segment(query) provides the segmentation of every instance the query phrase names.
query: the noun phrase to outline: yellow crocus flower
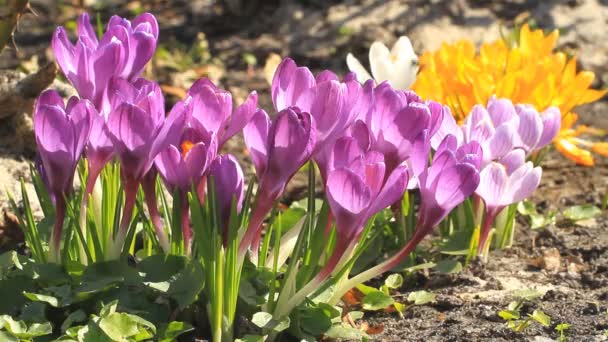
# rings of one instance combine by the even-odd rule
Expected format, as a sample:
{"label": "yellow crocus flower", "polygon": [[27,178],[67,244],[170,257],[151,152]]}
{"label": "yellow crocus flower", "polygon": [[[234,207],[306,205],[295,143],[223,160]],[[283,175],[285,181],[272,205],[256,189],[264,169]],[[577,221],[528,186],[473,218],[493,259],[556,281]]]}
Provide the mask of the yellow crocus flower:
{"label": "yellow crocus flower", "polygon": [[519,33],[519,41],[512,47],[504,39],[482,44],[477,53],[472,42],[464,39],[453,44],[444,44],[435,52],[426,51],[420,58],[420,71],[412,88],[421,97],[441,102],[449,106],[458,122],[462,122],[475,104],[485,104],[492,95],[502,98],[509,98],[511,102],[533,104],[540,113],[550,106],[558,106],[562,114],[562,127],[554,142],[556,149],[570,159],[580,164],[591,166],[595,164],[591,151],[608,157],[608,143],[604,142],[595,143],[581,138],[581,134],[602,135],[602,131],[584,126],[574,126],[579,116],[572,111],[578,105],[593,102],[603,97],[608,91],[589,89],[595,76],[591,71],[576,71],[576,59],[567,57],[563,52],[553,52],[559,35],[557,29],[547,35],[541,30],[531,30],[528,25],[523,25]]}

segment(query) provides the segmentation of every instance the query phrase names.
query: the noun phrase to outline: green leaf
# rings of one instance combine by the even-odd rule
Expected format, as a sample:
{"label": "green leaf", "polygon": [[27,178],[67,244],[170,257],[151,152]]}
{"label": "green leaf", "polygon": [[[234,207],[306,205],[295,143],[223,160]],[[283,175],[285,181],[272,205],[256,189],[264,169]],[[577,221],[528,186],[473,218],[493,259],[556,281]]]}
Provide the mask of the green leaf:
{"label": "green leaf", "polygon": [[103,305],[102,309],[100,311],[100,315],[102,318],[110,315],[116,312],[118,305],[118,300],[114,300],[107,304]]}
{"label": "green leaf", "polygon": [[435,301],[436,295],[433,293],[422,290],[418,291],[412,292],[408,295],[407,300],[414,303],[414,305],[422,305]]}
{"label": "green leaf", "polygon": [[514,295],[519,298],[523,300],[527,300],[528,301],[533,300],[542,296],[543,294],[537,290],[533,289],[522,289],[514,292]]}
{"label": "green leaf", "polygon": [[318,307],[313,308],[309,308],[302,310],[298,316],[300,320],[300,324],[302,329],[309,334],[316,336],[318,336],[324,333],[331,328],[332,324],[330,313]]}
{"label": "green leaf", "polygon": [[59,300],[55,297],[47,295],[31,293],[29,292],[23,292],[23,295],[27,298],[33,301],[38,302],[44,302],[56,308],[59,307]]}
{"label": "green leaf", "polygon": [[184,309],[195,301],[198,295],[203,288],[204,287],[205,279],[204,271],[200,262],[196,260],[192,260],[180,273],[175,276],[175,280],[171,282],[171,284],[167,292],[167,294],[177,302],[180,309]]}
{"label": "green leaf", "polygon": [[4,331],[0,331],[0,341],[7,342],[19,342],[20,340],[19,338],[14,336],[9,333]]}
{"label": "green leaf", "polygon": [[516,320],[520,318],[520,314],[519,311],[513,310],[502,310],[498,312],[498,316],[505,320],[509,321],[512,320]]}
{"label": "green leaf", "polygon": [[595,217],[601,213],[601,209],[593,205],[589,204],[585,204],[583,205],[579,205],[570,207],[563,211],[563,216],[572,221],[576,221],[588,219]]}
{"label": "green leaf", "polygon": [[189,323],[174,321],[164,325],[159,329],[157,336],[159,342],[171,342],[176,340],[178,336],[179,336],[194,329]]}
{"label": "green leaf", "polygon": [[530,217],[531,229],[537,229],[542,228],[551,224],[556,224],[556,212],[553,211],[548,213],[546,216],[538,213],[534,203],[528,200],[520,202],[517,206],[517,211],[522,215]]}
{"label": "green leaf", "polygon": [[459,261],[452,259],[445,259],[440,261],[439,261],[435,267],[436,271],[447,274],[456,273],[460,272],[462,269],[462,265]]}
{"label": "green leaf", "polygon": [[394,303],[394,301],[392,297],[381,291],[376,290],[369,293],[363,298],[362,303],[362,308],[365,310],[375,311],[376,310],[380,310],[388,307]]}
{"label": "green leaf", "polygon": [[403,278],[400,274],[396,273],[388,276],[386,280],[385,279],[385,284],[388,288],[393,289],[399,289],[403,284]]}
{"label": "green leaf", "polygon": [[290,323],[289,316],[280,321],[274,320],[272,314],[265,312],[258,312],[253,315],[252,319],[252,323],[261,328],[265,330],[271,330],[277,332],[283,331],[289,327]]}
{"label": "green leaf", "polygon": [[75,322],[82,322],[86,321],[87,317],[84,311],[80,309],[78,310],[73,312],[69,314],[67,318],[64,321],[61,326],[61,331],[65,333]]}
{"label": "green leaf", "polygon": [[52,327],[49,322],[41,323],[34,323],[28,328],[25,322],[21,321],[14,320],[11,316],[6,315],[2,315],[0,318],[0,328],[3,327],[11,334],[21,339],[33,339],[31,338],[47,335],[52,333]]}
{"label": "green leaf", "polygon": [[466,255],[469,253],[470,243],[473,231],[463,230],[458,230],[453,233],[444,241],[440,245],[439,250],[442,254],[453,255]]}
{"label": "green leaf", "polygon": [[555,330],[561,333],[567,330],[571,327],[571,325],[567,323],[559,323],[555,328]]}
{"label": "green leaf", "polygon": [[122,341],[131,338],[137,341],[154,336],[155,330],[156,330],[153,324],[137,316],[125,313],[116,313],[116,312],[102,318],[99,322],[99,326],[103,331],[107,335],[115,341]]}
{"label": "green leaf", "polygon": [[551,317],[539,310],[534,310],[530,317],[541,324],[547,327],[551,325]]}
{"label": "green leaf", "polygon": [[324,335],[327,337],[335,339],[352,340],[359,340],[368,339],[369,337],[367,334],[360,330],[351,327],[341,326],[334,326],[328,330]]}

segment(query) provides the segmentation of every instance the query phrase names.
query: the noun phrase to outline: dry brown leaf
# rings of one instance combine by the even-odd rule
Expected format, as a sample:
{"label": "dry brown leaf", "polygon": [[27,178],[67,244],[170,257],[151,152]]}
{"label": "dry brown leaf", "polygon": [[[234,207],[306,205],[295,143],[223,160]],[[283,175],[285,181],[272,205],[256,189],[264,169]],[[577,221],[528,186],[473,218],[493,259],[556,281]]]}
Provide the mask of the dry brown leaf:
{"label": "dry brown leaf", "polygon": [[263,72],[265,78],[268,83],[268,84],[272,84],[272,79],[273,81],[274,74],[282,59],[281,56],[275,53],[270,53],[266,60]]}
{"label": "dry brown leaf", "polygon": [[557,248],[550,248],[545,250],[544,249],[542,256],[535,258],[530,260],[530,263],[534,266],[545,270],[551,273],[557,273],[561,268],[561,256]]}

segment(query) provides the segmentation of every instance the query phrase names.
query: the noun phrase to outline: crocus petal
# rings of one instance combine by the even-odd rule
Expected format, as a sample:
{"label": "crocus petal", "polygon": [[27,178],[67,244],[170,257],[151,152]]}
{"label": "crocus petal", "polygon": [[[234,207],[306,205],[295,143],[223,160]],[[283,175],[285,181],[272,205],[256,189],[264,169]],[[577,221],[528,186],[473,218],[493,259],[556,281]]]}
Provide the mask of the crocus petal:
{"label": "crocus petal", "polygon": [[63,27],[57,27],[53,35],[52,39],[51,44],[55,58],[59,66],[66,77],[70,74],[76,71],[75,51],[74,47],[69,40],[66,32]]}
{"label": "crocus petal", "polygon": [[517,110],[519,117],[518,134],[523,148],[527,151],[532,151],[537,144],[543,132],[543,123],[538,113],[535,109],[528,107],[518,106]]}
{"label": "crocus petal", "polygon": [[174,145],[170,145],[165,150],[161,151],[155,159],[154,164],[166,183],[170,188],[188,186],[182,183],[186,176],[180,151]]}
{"label": "crocus petal", "polygon": [[329,172],[326,188],[326,193],[331,210],[336,219],[337,227],[341,234],[349,236],[355,234],[366,208],[369,206],[371,199],[370,191],[361,177],[349,170],[345,169],[340,169]]}
{"label": "crocus petal", "polygon": [[352,164],[356,159],[361,159],[364,153],[364,149],[361,149],[356,139],[349,137],[342,137],[336,141],[333,147],[328,166],[328,172],[335,169],[346,168]]}
{"label": "crocus petal", "polygon": [[238,162],[234,156],[230,155],[222,155],[214,160],[209,169],[209,176],[213,179],[216,190],[216,198],[219,205],[222,217],[225,221],[229,217],[232,204],[235,201],[237,212],[240,212],[244,196],[244,177],[243,172]]}
{"label": "crocus petal", "polygon": [[123,103],[109,115],[108,124],[109,131],[113,140],[125,149],[132,152],[144,149],[148,146],[150,138],[150,132],[153,131],[153,126],[148,114],[138,107],[129,103]]}
{"label": "crocus petal", "polygon": [[84,12],[78,17],[77,27],[78,37],[86,37],[94,45],[90,48],[96,48],[98,44],[98,39],[96,34],[91,24],[90,19],[88,13]]}
{"label": "crocus petal", "polygon": [[363,66],[357,58],[355,57],[350,53],[349,53],[346,58],[346,62],[349,69],[351,71],[355,73],[358,81],[362,83],[366,82],[368,80],[372,79],[372,77],[369,73]]}
{"label": "crocus petal", "polygon": [[556,107],[548,107],[541,115],[543,127],[542,134],[540,138],[535,147],[535,149],[539,149],[544,147],[550,143],[557,135],[561,127],[561,115],[560,110]]}
{"label": "crocus petal", "polygon": [[484,169],[479,173],[480,180],[479,185],[475,191],[477,195],[483,199],[487,208],[491,210],[498,208],[501,204],[508,188],[508,176],[505,167],[499,163],[493,162],[484,167]]}
{"label": "crocus petal", "polygon": [[314,119],[311,114],[304,112],[297,112],[297,108],[288,108],[280,112],[270,128],[268,144],[269,148],[268,168],[267,172],[270,179],[279,184],[287,181],[310,157],[316,144],[316,128]]}
{"label": "crocus petal", "polygon": [[498,99],[493,96],[488,102],[487,109],[495,127],[501,126],[500,125],[513,119],[516,115],[515,108],[510,100],[506,99]]}
{"label": "crocus petal", "polygon": [[[272,99],[276,110],[280,111],[292,105],[296,104],[299,95],[315,85],[315,79],[309,69],[304,67],[298,67],[293,60],[286,58],[281,63],[276,70],[271,89]],[[303,108],[301,109],[305,110],[308,108]]]}
{"label": "crocus petal", "polygon": [[389,80],[393,71],[393,66],[390,60],[390,52],[386,45],[381,42],[377,41],[370,46],[369,57],[371,72],[374,78],[378,82],[383,82]]}
{"label": "crocus petal", "polygon": [[449,212],[463,201],[475,191],[480,181],[480,177],[476,168],[472,165],[467,163],[463,163],[443,170],[438,178],[436,189],[436,200],[439,205],[440,206]]}
{"label": "crocus petal", "polygon": [[532,162],[528,162],[516,169],[510,177],[509,190],[505,197],[504,201],[509,200],[507,204],[516,203],[522,201],[531,195],[539,185],[542,174],[542,169],[539,167],[533,167]]}
{"label": "crocus petal", "polygon": [[250,121],[246,125],[243,130],[244,141],[256,170],[258,177],[260,177],[264,174],[267,167],[268,159],[268,135],[271,123],[269,118],[265,111],[260,109],[256,111]]}
{"label": "crocus petal", "polygon": [[399,89],[408,89],[415,80],[418,68],[417,63],[417,57],[414,51],[411,43],[408,37],[402,35],[391,49],[391,55],[396,59],[394,63],[394,72],[390,78],[389,78],[395,87]]}
{"label": "crocus petal", "polygon": [[238,107],[232,115],[228,124],[225,130],[221,135],[220,140],[220,146],[222,146],[225,142],[244,128],[247,123],[251,120],[256,111],[258,102],[258,97],[257,92],[253,91],[249,95],[243,104]]}
{"label": "crocus petal", "polygon": [[462,143],[464,139],[462,129],[460,126],[458,126],[453,116],[450,114],[448,115],[444,115],[440,126],[435,133],[431,138],[431,144],[432,148],[436,150],[441,143],[448,134],[453,135],[456,139],[458,146]]}
{"label": "crocus petal", "polygon": [[516,146],[514,146],[516,134],[516,129],[512,123],[510,122],[502,125],[497,128],[495,133],[484,146],[488,147],[484,151],[484,160],[488,161],[493,160],[499,159],[512,150]]}
{"label": "crocus petal", "polygon": [[228,119],[232,111],[232,98],[230,93],[207,86],[199,87],[199,91],[192,95],[192,118],[200,124],[202,129],[204,129],[209,135],[212,132],[219,132],[220,129],[225,127],[225,123]]}
{"label": "crocus petal", "polygon": [[511,175],[514,171],[524,164],[525,162],[526,155],[524,150],[519,148],[513,150],[500,159],[500,162],[506,169],[507,174]]}
{"label": "crocus petal", "polygon": [[470,113],[464,121],[464,135],[467,142],[475,140],[482,144],[491,138],[495,134],[495,129],[488,112],[482,105],[475,105]]}
{"label": "crocus petal", "polygon": [[395,169],[389,176],[381,190],[371,205],[367,213],[370,216],[380,211],[398,201],[403,195],[406,189],[408,182],[408,170],[405,165],[401,165]]}

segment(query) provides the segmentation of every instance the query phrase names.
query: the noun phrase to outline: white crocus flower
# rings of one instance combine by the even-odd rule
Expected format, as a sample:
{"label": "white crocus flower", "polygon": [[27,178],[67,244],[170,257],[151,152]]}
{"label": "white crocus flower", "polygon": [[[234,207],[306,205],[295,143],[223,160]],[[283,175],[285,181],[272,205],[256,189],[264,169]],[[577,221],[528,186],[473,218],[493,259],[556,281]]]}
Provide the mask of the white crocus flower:
{"label": "white crocus flower", "polygon": [[377,41],[372,44],[369,51],[369,59],[372,75],[365,69],[356,57],[349,53],[347,56],[346,61],[349,69],[357,75],[357,79],[362,83],[372,78],[379,83],[388,80],[392,86],[398,89],[407,89],[414,83],[418,69],[418,58],[414,51],[409,38],[405,36],[401,36],[389,51],[388,47],[381,42]]}

